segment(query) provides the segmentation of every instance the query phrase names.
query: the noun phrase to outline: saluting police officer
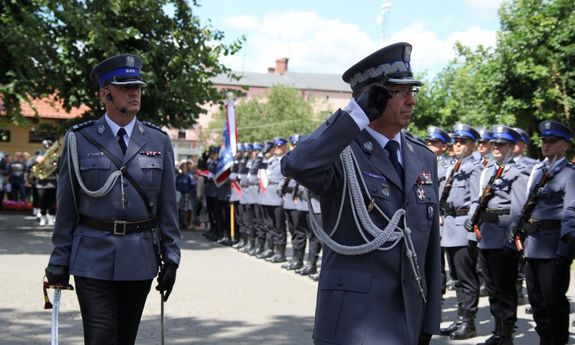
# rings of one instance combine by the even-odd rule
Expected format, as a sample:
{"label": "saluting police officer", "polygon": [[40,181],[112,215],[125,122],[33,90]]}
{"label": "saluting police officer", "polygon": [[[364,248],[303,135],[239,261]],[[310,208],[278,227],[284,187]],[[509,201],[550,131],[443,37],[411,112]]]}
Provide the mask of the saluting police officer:
{"label": "saluting police officer", "polygon": [[[560,345],[567,344],[569,337],[569,319],[570,305],[566,295],[569,286],[571,262],[575,253],[575,236],[574,217],[567,214],[568,206],[575,201],[575,166],[567,161],[565,156],[570,147],[574,133],[564,124],[554,121],[542,121],[539,126],[539,133],[542,139],[541,151],[545,160],[535,166],[530,176],[527,188],[528,194],[537,193],[534,209],[524,229],[528,235],[524,243],[526,262],[525,271],[528,295],[536,325],[535,329],[541,340],[540,345]],[[544,174],[548,174],[547,182],[543,186],[539,186]]]}
{"label": "saluting police officer", "polygon": [[479,291],[479,278],[476,270],[477,262],[477,247],[475,243],[476,238],[471,238],[472,243],[468,246],[470,238],[464,227],[464,222],[469,216],[470,203],[479,195],[479,178],[483,169],[481,163],[473,157],[475,143],[479,138],[479,133],[472,127],[466,124],[456,124],[452,135],[456,160],[446,173],[448,180],[440,198],[440,205],[443,217],[443,224],[441,246],[445,250],[450,271],[455,283],[457,306],[457,319],[449,326],[441,329],[441,335],[449,335],[451,339],[458,340],[476,337],[475,318],[478,309]]}
{"label": "saluting police officer", "polygon": [[[490,310],[495,322],[495,327],[493,336],[486,340],[486,344],[513,345],[513,330],[517,317],[517,292],[516,288],[518,255],[515,250],[509,247],[507,239],[510,231],[512,221],[519,215],[521,208],[525,201],[525,193],[529,172],[521,163],[514,163],[512,156],[514,147],[521,135],[508,126],[499,125],[493,127],[492,154],[494,161],[483,170],[480,179],[480,194],[490,184],[491,190],[486,209],[481,215],[479,225],[481,238],[478,242],[479,254],[478,258],[489,296]],[[465,222],[465,227],[468,231],[472,231],[472,221],[469,217]],[[473,215],[479,202],[473,202],[469,213]],[[501,176],[496,175],[500,168],[503,172]]]}
{"label": "saluting police officer", "polygon": [[[405,345],[428,344],[432,334],[438,334],[441,313],[439,223],[436,157],[422,142],[403,131],[410,123],[417,88],[421,83],[412,77],[410,62],[411,44],[397,43],[383,48],[360,61],[343,74],[343,80],[351,85],[353,97],[343,109],[338,110],[310,135],[299,142],[298,147],[286,155],[282,162],[284,175],[295,179],[312,192],[319,195],[324,229],[318,230],[325,245],[319,284],[314,329],[314,343],[318,345],[337,344],[400,344]],[[404,231],[407,226],[411,231]]]}
{"label": "saluting police officer", "polygon": [[100,119],[74,126],[66,135],[60,165],[57,198],[58,207],[55,228],[52,240],[54,247],[45,273],[50,284],[67,284],[70,274],[75,276],[76,290],[83,320],[85,344],[119,345],[134,344],[142,312],[153,278],[158,274],[158,265],[164,265],[159,275],[157,289],[162,291],[166,301],[171,292],[180,260],[180,245],[174,175],[174,156],[169,136],[157,126],[139,120],[135,117],[140,109],[141,87],[146,85],[140,75],[142,61],[137,55],[123,54],[103,61],[93,68],[90,77],[99,87],[98,95],[107,112]]}

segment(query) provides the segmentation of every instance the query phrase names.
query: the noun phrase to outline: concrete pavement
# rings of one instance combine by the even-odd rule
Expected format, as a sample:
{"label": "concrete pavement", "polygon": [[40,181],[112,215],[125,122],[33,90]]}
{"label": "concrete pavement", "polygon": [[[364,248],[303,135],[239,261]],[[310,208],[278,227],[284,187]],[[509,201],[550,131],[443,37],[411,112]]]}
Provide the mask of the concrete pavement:
{"label": "concrete pavement", "polygon": [[[309,279],[283,270],[276,264],[271,264],[205,240],[198,231],[184,231],[181,269],[179,270],[175,288],[166,305],[166,344],[204,344],[208,345],[255,344],[302,345],[312,344],[313,315],[315,306],[316,284]],[[42,309],[43,305],[41,282],[50,251],[51,227],[38,227],[33,217],[22,214],[0,213],[0,307],[0,344],[30,345],[50,343],[50,311]],[[74,292],[63,292],[60,320],[60,344],[82,344],[82,327],[78,304]],[[159,295],[153,291],[149,296],[140,328],[137,344],[154,345],[159,344],[160,334],[159,314],[160,310]],[[493,326],[489,312],[487,298],[481,298],[478,319],[478,331],[481,336],[465,341],[451,341],[445,337],[435,336],[431,344],[476,344],[489,337]],[[539,343],[531,316],[524,314],[524,306],[520,306],[515,344],[534,345]],[[456,312],[454,293],[448,292],[444,304],[444,327],[452,320]],[[575,288],[572,282],[569,296],[575,296]]]}

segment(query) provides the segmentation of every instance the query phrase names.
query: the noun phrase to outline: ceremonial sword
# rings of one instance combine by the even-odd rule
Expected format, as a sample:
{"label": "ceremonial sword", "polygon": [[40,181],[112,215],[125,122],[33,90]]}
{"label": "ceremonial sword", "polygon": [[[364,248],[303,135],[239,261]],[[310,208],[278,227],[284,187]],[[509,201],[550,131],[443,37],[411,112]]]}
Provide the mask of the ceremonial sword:
{"label": "ceremonial sword", "polygon": [[[71,284],[59,285],[50,285],[46,280],[43,284],[43,290],[45,302],[44,309],[52,309],[51,335],[51,345],[58,345],[59,314],[59,310],[61,298],[61,294],[62,290],[73,290],[73,286]],[[49,300],[47,290],[47,289],[52,288],[54,289],[53,305]]]}

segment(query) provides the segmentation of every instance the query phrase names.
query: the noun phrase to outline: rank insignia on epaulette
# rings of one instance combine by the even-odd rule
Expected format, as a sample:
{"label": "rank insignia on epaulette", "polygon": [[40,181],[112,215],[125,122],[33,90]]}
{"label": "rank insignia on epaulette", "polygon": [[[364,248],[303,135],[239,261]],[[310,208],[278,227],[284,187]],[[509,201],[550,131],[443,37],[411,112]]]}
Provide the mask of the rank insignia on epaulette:
{"label": "rank insignia on epaulette", "polygon": [[419,185],[431,185],[433,182],[432,176],[430,171],[424,170],[420,171],[420,172],[416,182]]}
{"label": "rank insignia on epaulette", "polygon": [[77,131],[81,129],[89,126],[93,124],[94,122],[94,120],[89,120],[72,126],[72,131]]}
{"label": "rank insignia on epaulette", "polygon": [[161,155],[161,152],[159,151],[148,151],[142,150],[139,152],[141,155],[152,156],[157,156]]}
{"label": "rank insignia on epaulette", "polygon": [[147,121],[142,121],[143,124],[151,128],[153,128],[165,134],[167,134],[162,128],[154,124]]}

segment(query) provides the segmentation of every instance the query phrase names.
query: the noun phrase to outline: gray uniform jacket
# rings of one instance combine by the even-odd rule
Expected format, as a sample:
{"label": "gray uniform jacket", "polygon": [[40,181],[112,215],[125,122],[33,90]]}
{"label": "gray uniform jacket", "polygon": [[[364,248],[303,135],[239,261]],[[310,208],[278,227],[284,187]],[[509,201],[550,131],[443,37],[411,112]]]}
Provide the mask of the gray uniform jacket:
{"label": "gray uniform jacket", "polygon": [[[519,215],[522,207],[526,199],[526,188],[530,171],[523,165],[511,162],[505,165],[504,171],[502,177],[494,181],[493,190],[494,195],[489,201],[487,205],[490,215],[485,214],[480,225],[480,230],[482,238],[478,243],[479,249],[502,249],[506,247],[512,247],[508,240],[512,227],[512,223]],[[491,177],[495,175],[497,168],[497,164],[491,163],[483,169],[480,180],[480,188],[477,196],[470,209],[470,214],[472,216],[478,204],[479,195],[488,183]]]}
{"label": "gray uniform jacket", "polygon": [[284,180],[284,176],[282,175],[280,162],[282,157],[274,156],[269,159],[267,163],[267,167],[265,171],[260,172],[266,175],[267,181],[267,185],[263,182],[265,189],[261,189],[259,196],[258,203],[262,205],[273,206],[282,206],[283,202],[279,192],[283,184]]}
{"label": "gray uniform jacket", "polygon": [[[387,153],[366,130],[361,130],[349,114],[343,110],[339,110],[309,136],[299,142],[297,147],[282,160],[284,175],[294,178],[320,197],[323,224],[325,229],[332,229],[335,224],[340,206],[343,186],[343,170],[339,155],[348,145],[352,148],[368,188],[377,205],[390,217],[397,209],[405,207],[407,211],[407,219],[422,275],[422,285],[426,295],[427,303],[423,302],[414,274],[406,257],[403,240],[391,250],[385,251],[377,250],[366,254],[353,256],[340,255],[326,247],[323,255],[316,307],[314,334],[315,344],[413,345],[418,343],[420,333],[436,334],[439,330],[441,308],[440,285],[440,256],[436,157],[420,141],[402,133],[401,142],[404,159],[405,183],[401,184]],[[355,224],[348,197],[344,205],[339,227],[332,236],[337,242],[348,245],[357,245],[365,243]],[[382,229],[387,223],[377,212],[371,212],[371,220]]]}
{"label": "gray uniform jacket", "polygon": [[[151,230],[124,235],[115,235],[111,232],[95,229],[78,223],[77,207],[79,213],[106,222],[117,220],[138,221],[149,219],[149,214],[142,198],[126,178],[124,186],[126,203],[123,211],[120,179],[117,180],[109,194],[99,198],[88,196],[76,183],[72,184],[71,176],[73,169],[70,164],[68,144],[66,139],[60,160],[60,168],[57,196],[58,205],[55,228],[52,239],[53,250],[49,260],[50,264],[69,267],[70,274],[94,279],[131,281],[152,279],[157,273],[158,265],[153,246],[153,238]],[[178,228],[173,149],[169,137],[159,130],[136,121],[123,161],[127,169],[144,191],[152,204],[161,235],[161,248],[164,262],[180,263],[180,234]],[[91,190],[96,190],[102,187],[110,174],[118,170],[108,157],[99,149],[86,140],[78,131],[82,131],[99,142],[121,161],[123,154],[111,130],[103,117],[98,120],[76,131],[77,146],[80,174],[86,187]]]}
{"label": "gray uniform jacket", "polygon": [[240,174],[240,183],[242,191],[242,195],[239,203],[246,204],[253,204],[257,202],[259,190],[258,183],[257,175],[257,171],[252,171],[255,165],[255,159],[249,158],[246,163],[244,170]]}
{"label": "gray uniform jacket", "polygon": [[[441,242],[441,247],[459,247],[468,245],[469,235],[475,235],[466,231],[464,227],[465,220],[470,217],[469,211],[464,213],[465,209],[469,210],[472,201],[476,199],[479,194],[479,179],[484,166],[471,155],[462,160],[459,170],[454,174],[452,188],[446,201],[452,210],[456,210],[454,214],[444,216],[443,231]],[[448,169],[447,174],[448,176],[454,168],[453,166]]]}
{"label": "gray uniform jacket", "polygon": [[[296,180],[290,179],[288,181],[287,189],[283,197],[283,208],[286,210],[297,210],[297,205],[295,200],[294,202],[294,188],[297,184]],[[280,187],[281,188],[283,187],[283,183]]]}
{"label": "gray uniform jacket", "polygon": [[[527,237],[524,244],[526,258],[550,259],[554,258],[558,255],[570,258],[573,258],[573,254],[567,245],[561,240],[561,233],[565,233],[575,231],[575,220],[572,216],[568,218],[566,212],[568,205],[575,200],[575,167],[564,159],[551,171],[551,178],[545,185],[540,192],[536,201],[536,205],[531,215],[531,219],[539,221],[544,221],[537,231]],[[529,185],[532,192],[541,178],[543,172],[542,168],[547,163],[543,162],[536,165],[532,172]],[[552,227],[545,225],[554,222],[547,222],[555,220],[561,223],[560,227]]]}
{"label": "gray uniform jacket", "polygon": [[231,184],[229,202],[235,202],[240,200],[242,196],[242,193],[239,181],[239,177],[240,177],[239,173],[245,163],[245,158],[235,159],[229,178]]}

